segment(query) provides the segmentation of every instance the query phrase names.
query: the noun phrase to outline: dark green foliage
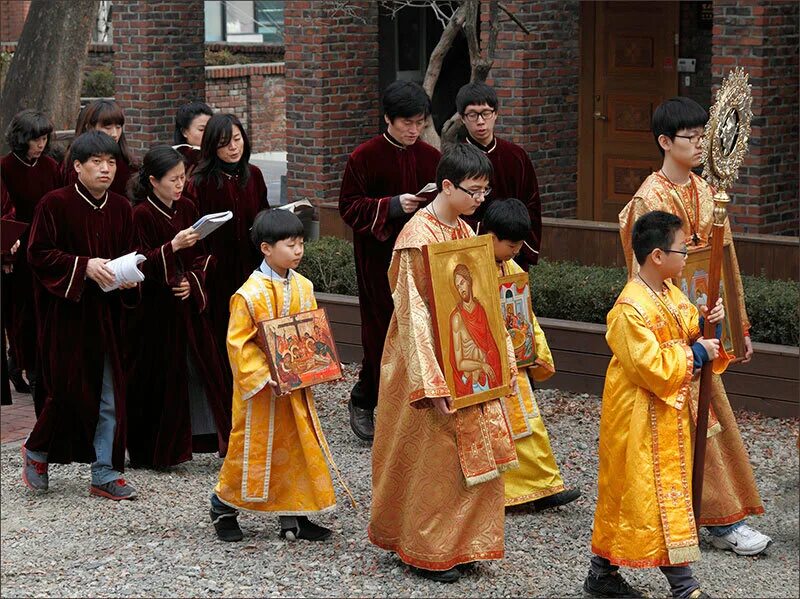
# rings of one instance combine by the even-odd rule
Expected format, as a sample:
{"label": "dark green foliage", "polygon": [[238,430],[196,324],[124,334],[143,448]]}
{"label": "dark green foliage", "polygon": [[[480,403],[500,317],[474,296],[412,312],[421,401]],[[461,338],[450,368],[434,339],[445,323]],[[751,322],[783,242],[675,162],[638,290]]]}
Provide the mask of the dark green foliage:
{"label": "dark green foliage", "polygon": [[[535,313],[539,317],[605,324],[607,315],[626,282],[626,269],[579,265],[575,263],[543,261],[530,270],[532,299]],[[748,314],[752,325],[751,334],[753,341],[786,345],[798,345],[800,334],[800,284],[792,281],[778,281],[745,276],[743,280]],[[313,281],[317,292],[357,295],[357,290],[352,245],[349,241],[327,237],[306,245],[306,253],[298,271]]]}
{"label": "dark green foliage", "polygon": [[304,257],[298,269],[300,273],[310,279],[314,284],[316,292],[349,295],[358,295],[352,244],[346,240],[330,237],[323,237],[317,241],[306,244]]}
{"label": "dark green foliage", "polygon": [[85,75],[81,92],[81,97],[102,98],[114,98],[114,75],[111,70],[104,68],[100,68],[90,72]]}

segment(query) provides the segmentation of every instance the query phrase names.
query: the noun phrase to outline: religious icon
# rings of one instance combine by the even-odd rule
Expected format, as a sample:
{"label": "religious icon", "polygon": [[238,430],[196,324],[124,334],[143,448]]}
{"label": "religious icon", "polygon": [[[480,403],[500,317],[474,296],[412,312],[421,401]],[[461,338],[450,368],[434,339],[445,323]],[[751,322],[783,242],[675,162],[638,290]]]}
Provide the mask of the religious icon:
{"label": "religious icon", "polygon": [[728,113],[723,123],[720,133],[720,138],[723,156],[729,156],[735,147],[738,136],[739,114],[733,107]]}
{"label": "religious icon", "polygon": [[514,349],[517,366],[521,368],[534,364],[536,356],[535,351],[533,317],[528,274],[524,273],[519,273],[499,278],[500,304],[506,328],[511,339]]}
{"label": "religious icon", "polygon": [[428,245],[423,248],[429,279],[430,302],[438,361],[446,379],[456,409],[483,402],[510,394],[510,371],[506,341],[506,333],[500,308],[495,264],[490,236],[482,236]]}
{"label": "religious icon", "polygon": [[[733,284],[733,275],[732,248],[731,244],[725,244],[719,294],[723,301],[725,312],[725,318],[722,324],[722,345],[728,353],[736,356],[736,360],[743,359],[745,352],[744,334],[738,297]],[[698,308],[703,305],[707,305],[709,293],[708,282],[708,275],[710,256],[710,245],[698,249],[690,248],[687,261],[679,280],[674,281]]]}
{"label": "religious icon", "polygon": [[265,350],[269,364],[272,378],[278,385],[276,395],[284,395],[298,389],[342,378],[341,366],[325,310],[322,308],[283,317],[258,322],[261,345]]}

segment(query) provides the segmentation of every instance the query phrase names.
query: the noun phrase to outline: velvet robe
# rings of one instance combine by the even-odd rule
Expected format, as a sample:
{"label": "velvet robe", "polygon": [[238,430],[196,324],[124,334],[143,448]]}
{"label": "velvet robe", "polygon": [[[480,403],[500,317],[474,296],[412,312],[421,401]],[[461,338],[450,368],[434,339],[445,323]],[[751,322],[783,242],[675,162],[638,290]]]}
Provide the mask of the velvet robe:
{"label": "velvet robe", "polygon": [[[2,273],[2,283],[0,290],[2,306],[0,306],[0,353],[2,362],[2,366],[0,370],[0,404],[4,405],[8,405],[12,404],[9,375],[9,369],[7,361],[6,342],[6,323],[7,315],[5,307],[7,303],[6,298],[8,292],[5,273]],[[7,190],[4,185],[0,185],[0,202],[3,218],[13,218],[14,213]],[[5,261],[5,255],[2,260]]]}
{"label": "velvet robe", "polygon": [[[115,176],[109,189],[112,192],[127,198],[127,185],[132,175],[139,170],[124,159],[118,159],[116,162],[116,171]],[[72,164],[68,165],[62,161],[60,168],[64,185],[73,185],[78,179],[78,175]]]}
{"label": "velvet robe", "polygon": [[412,215],[404,213],[396,218],[390,218],[390,204],[392,197],[406,193],[414,194],[427,184],[435,181],[440,152],[426,143],[419,141],[409,147],[404,147],[387,135],[379,135],[359,146],[349,157],[342,180],[339,202],[340,216],[352,230],[361,319],[361,336],[364,355],[360,379],[366,397],[377,402],[380,364],[385,339],[394,307],[387,274],[395,241],[401,230]]}
{"label": "velvet robe", "polygon": [[[10,350],[17,367],[26,370],[29,379],[33,378],[36,362],[36,326],[34,310],[33,282],[26,254],[29,232],[28,228],[20,239],[20,248],[13,258],[14,268],[13,272],[3,276],[3,284],[9,287],[4,293],[3,310],[6,314]],[[44,195],[61,186],[57,163],[48,156],[42,156],[30,165],[11,152],[0,160],[0,177],[3,187],[7,192],[17,221],[31,223],[37,205]]]}
{"label": "velvet robe", "polygon": [[215,272],[209,278],[209,314],[219,350],[224,357],[229,315],[229,303],[232,296],[258,266],[263,258],[259,249],[252,244],[249,231],[258,212],[269,207],[266,185],[260,169],[250,164],[247,185],[241,187],[237,176],[222,175],[223,180],[220,188],[213,178],[200,184],[193,178],[185,194],[194,201],[200,215],[231,210],[233,218],[209,235],[205,240],[207,248],[217,261]]}
{"label": "velvet robe", "polygon": [[515,261],[526,271],[538,262],[542,230],[541,203],[537,178],[532,163],[526,152],[522,147],[496,137],[489,146],[484,146],[468,137],[467,142],[485,152],[493,167],[493,175],[490,182],[491,192],[473,215],[463,217],[478,234],[483,233],[478,227],[488,206],[494,201],[510,198],[517,198],[526,205],[531,221],[531,231]]}
{"label": "velvet robe", "polygon": [[[171,241],[178,232],[191,226],[199,216],[191,200],[181,198],[168,207],[152,195],[133,208],[133,219],[140,250],[147,258],[142,267],[146,279],[142,285],[142,301],[131,321],[128,367],[128,449],[132,463],[157,467],[170,466],[192,459],[192,436],[187,356],[191,358],[204,390],[216,426],[218,451],[225,455],[230,429],[230,407],[231,387],[217,347],[208,316],[208,292],[204,282],[216,263],[201,241],[192,247],[173,252]],[[184,276],[189,282],[192,294],[185,300],[178,299],[172,291]]]}
{"label": "velvet robe", "polygon": [[79,182],[46,194],[38,206],[31,230],[28,251],[28,259],[34,276],[39,346],[41,350],[41,381],[45,394],[44,407],[25,445],[30,451],[47,452],[50,463],[93,462],[95,458],[93,442],[98,416],[105,358],[109,360],[112,369],[116,424],[113,447],[112,464],[115,470],[123,472],[125,455],[126,389],[123,363],[125,305],[133,307],[139,300],[139,286],[129,290],[102,291],[96,282],[86,277],[88,260],[95,257],[114,259],[135,250],[135,238],[130,204],[126,198],[108,191],[101,200],[95,200],[84,186]]}

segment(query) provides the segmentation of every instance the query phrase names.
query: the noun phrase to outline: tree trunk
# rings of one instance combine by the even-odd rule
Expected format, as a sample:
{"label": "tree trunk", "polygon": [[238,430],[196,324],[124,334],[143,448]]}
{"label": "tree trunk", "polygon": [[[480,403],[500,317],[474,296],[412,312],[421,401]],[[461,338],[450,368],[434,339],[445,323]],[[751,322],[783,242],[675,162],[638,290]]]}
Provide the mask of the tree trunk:
{"label": "tree trunk", "polygon": [[[4,132],[14,115],[21,110],[31,108],[42,111],[51,118],[57,130],[74,128],[80,106],[80,96],[83,68],[87,58],[92,32],[96,24],[99,0],[32,0],[24,27],[10,66],[0,97],[0,132]],[[7,151],[3,138],[3,153]]]}

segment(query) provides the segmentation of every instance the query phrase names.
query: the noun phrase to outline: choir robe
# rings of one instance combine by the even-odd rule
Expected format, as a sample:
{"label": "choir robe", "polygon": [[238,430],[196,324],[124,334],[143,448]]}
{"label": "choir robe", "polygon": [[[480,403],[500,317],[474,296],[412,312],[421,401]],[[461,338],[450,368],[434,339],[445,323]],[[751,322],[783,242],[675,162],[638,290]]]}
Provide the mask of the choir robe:
{"label": "choir robe", "polygon": [[[368,532],[370,541],[379,547],[396,553],[402,561],[416,567],[432,570],[447,570],[459,564],[480,560],[501,559],[504,555],[504,492],[502,472],[517,465],[513,440],[501,400],[497,399],[460,409],[451,415],[442,415],[429,399],[451,395],[441,366],[438,362],[429,301],[429,288],[421,247],[435,242],[475,236],[469,226],[460,219],[456,228],[440,223],[424,209],[414,215],[398,237],[389,271],[394,307],[381,364],[381,377],[372,454],[372,508]],[[515,376],[516,370],[510,338],[506,334],[506,350]]]}
{"label": "choir robe", "polygon": [[[125,197],[127,197],[127,186],[130,178],[139,170],[125,159],[120,158],[116,160],[116,172],[109,191]],[[78,179],[78,175],[74,168],[73,164],[67,165],[63,160],[60,166],[63,184],[69,186],[75,183]]]}
{"label": "choir robe", "polygon": [[187,144],[177,144],[172,147],[182,154],[185,160],[186,172],[187,181],[191,178],[192,174],[198,163],[200,158],[200,147]]}
{"label": "choir robe", "polygon": [[262,258],[260,251],[251,242],[249,231],[258,212],[269,207],[266,185],[261,170],[249,164],[249,177],[245,187],[241,187],[237,176],[222,174],[223,181],[220,188],[213,178],[199,185],[192,179],[185,194],[194,201],[200,216],[230,210],[234,217],[207,237],[205,246],[218,262],[214,272],[209,278],[209,313],[213,329],[220,351],[224,353],[228,323],[230,298],[258,266]]}
{"label": "choir robe", "polygon": [[361,336],[364,355],[360,379],[366,397],[372,401],[377,401],[380,373],[380,361],[393,307],[387,272],[391,260],[394,243],[403,226],[409,221],[410,215],[405,213],[390,219],[390,205],[392,197],[408,193],[415,194],[427,184],[436,180],[436,169],[441,155],[439,151],[420,140],[407,148],[386,134],[382,134],[358,146],[348,159],[340,188],[339,209],[342,219],[352,229],[361,321]]}
{"label": "choir robe", "polygon": [[[707,441],[702,504],[702,512],[698,519],[701,525],[725,525],[740,521],[749,514],[762,514],[764,510],[755,481],[753,471],[720,375],[712,375],[712,412],[719,424]],[[713,223],[713,189],[700,177],[690,173],[691,181],[684,185],[674,185],[657,173],[652,173],[619,215],[621,239],[630,278],[639,271],[632,249],[632,228],[637,218],[653,210],[662,210],[680,216],[687,241],[691,247],[693,231],[697,233],[700,247],[708,245]],[[745,309],[743,288],[736,253],[733,247],[734,283],[741,308],[740,318],[745,331],[749,331],[750,325]],[[725,220],[724,241],[734,244],[729,221]],[[693,197],[692,181],[698,191],[699,219]]]}
{"label": "choir robe", "polygon": [[289,271],[288,280],[274,280],[257,269],[231,299],[227,349],[234,377],[233,396],[233,421],[228,451],[214,491],[221,501],[234,508],[256,512],[277,512],[282,515],[311,514],[334,509],[335,496],[328,464],[334,464],[318,418],[311,388],[302,388],[284,396],[277,397],[268,383],[271,379],[267,358],[261,346],[257,326],[257,322],[313,309],[317,307],[311,281],[293,271]]}
{"label": "choir robe", "polygon": [[[535,355],[535,363],[526,369],[520,370],[517,376],[518,393],[505,398],[505,406],[514,439],[520,468],[504,471],[505,502],[506,506],[523,504],[564,491],[564,484],[550,444],[549,437],[535,398],[533,382],[548,380],[555,372],[554,361],[543,331],[534,313],[533,320]],[[512,259],[503,263],[498,275],[502,276],[524,272]]]}
{"label": "choir robe", "polygon": [[531,230],[516,261],[526,271],[538,262],[542,229],[541,203],[537,178],[531,161],[523,147],[495,137],[488,146],[484,146],[467,136],[466,142],[480,149],[486,154],[493,166],[493,174],[490,182],[491,192],[473,215],[463,217],[480,235],[479,224],[488,206],[494,201],[510,198],[517,198],[526,205],[531,221]]}
{"label": "choir robe", "polygon": [[[692,345],[701,335],[698,310],[678,288],[668,283],[666,291],[657,295],[638,278],[628,282],[608,315],[606,339],[613,354],[606,374],[600,419],[598,494],[591,545],[593,552],[615,564],[637,568],[680,565],[699,559],[700,555],[691,491],[692,454],[690,406],[698,401],[698,377],[694,377]],[[727,367],[727,359],[717,358],[712,369],[719,373]]]}
{"label": "choir robe", "polygon": [[46,194],[38,206],[31,229],[28,258],[34,278],[40,354],[40,369],[45,398],[43,409],[25,445],[31,451],[46,452],[50,463],[93,462],[95,458],[93,440],[98,419],[104,360],[109,360],[113,376],[116,425],[113,445],[112,466],[118,472],[123,472],[125,452],[126,396],[125,374],[123,366],[125,306],[134,307],[139,299],[140,288],[103,292],[97,283],[85,276],[89,258],[116,258],[137,249],[130,205],[127,199],[110,191],[97,201],[80,182]]}
{"label": "choir robe", "polygon": [[[208,303],[205,279],[214,266],[214,258],[206,252],[202,241],[189,248],[173,251],[171,241],[178,232],[191,226],[199,217],[192,201],[182,197],[169,207],[152,195],[133,208],[133,219],[140,250],[148,260],[141,266],[146,278],[142,286],[142,300],[131,321],[129,347],[132,353],[128,362],[128,449],[132,463],[158,467],[174,465],[192,459],[192,443],[192,409],[212,414],[217,438],[216,449],[224,456],[230,429],[230,382],[212,331],[207,311]],[[184,276],[189,282],[192,294],[185,300],[178,299],[171,291]],[[188,360],[190,360],[204,392],[192,398]],[[208,406],[197,406],[200,401],[206,402]]]}
{"label": "choir robe", "polygon": [[[7,361],[6,342],[6,321],[8,317],[6,306],[9,302],[5,299],[9,295],[6,280],[7,274],[2,272],[2,288],[0,289],[2,306],[0,306],[0,353],[2,364],[0,372],[0,405],[12,405],[12,399],[10,387],[9,368]],[[9,218],[13,219],[14,213],[7,190],[4,185],[0,185],[0,204],[3,218]],[[5,262],[5,255],[2,260]]]}
{"label": "choir robe", "polygon": [[[20,237],[20,249],[14,256],[14,271],[3,277],[3,284],[8,286],[6,301],[2,306],[7,315],[9,344],[16,366],[26,370],[29,379],[33,378],[36,361],[36,327],[32,277],[27,260],[26,250],[28,241],[29,229]],[[41,156],[32,164],[25,162],[13,152],[0,159],[0,179],[9,196],[10,203],[14,210],[14,220],[31,224],[37,204],[47,193],[61,187],[57,163],[48,156]]]}

